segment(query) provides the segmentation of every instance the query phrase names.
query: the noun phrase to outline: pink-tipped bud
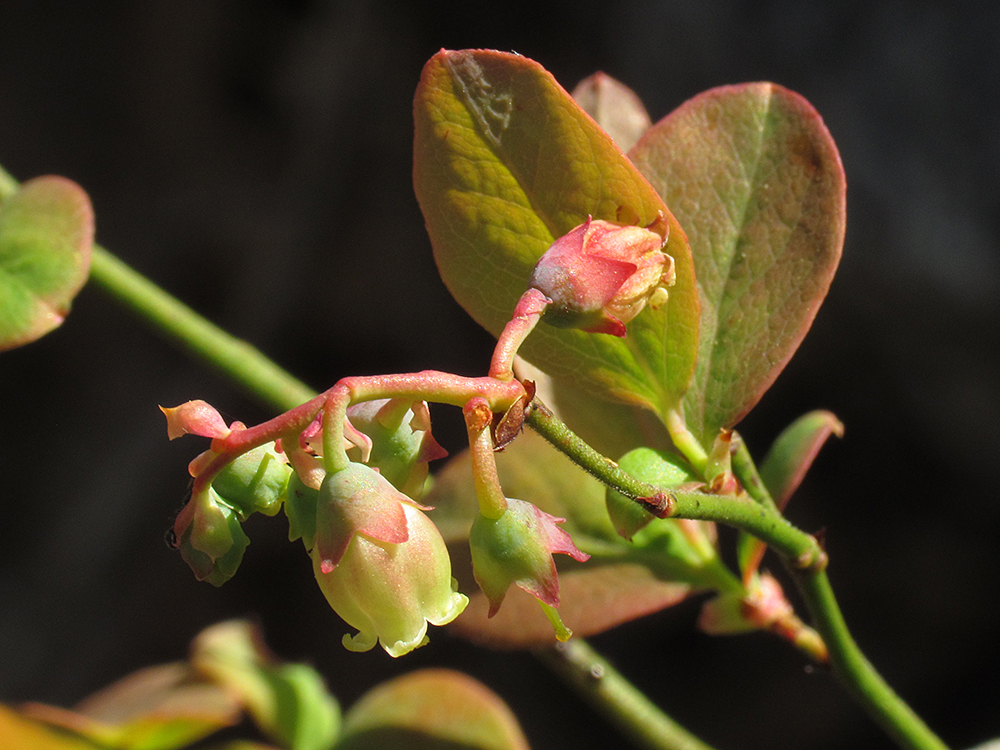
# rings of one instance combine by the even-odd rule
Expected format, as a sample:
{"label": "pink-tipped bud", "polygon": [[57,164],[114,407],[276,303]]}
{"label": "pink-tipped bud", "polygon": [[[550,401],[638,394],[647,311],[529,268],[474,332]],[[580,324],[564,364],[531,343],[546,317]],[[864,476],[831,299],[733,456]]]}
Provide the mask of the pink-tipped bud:
{"label": "pink-tipped bud", "polygon": [[666,237],[650,229],[589,219],[555,241],[537,263],[528,286],[538,290],[552,301],[543,319],[552,325],[620,336],[625,336],[625,324],[635,318],[658,291],[672,285],[674,281],[673,259],[662,251]]}
{"label": "pink-tipped bud", "polygon": [[172,408],[159,407],[167,420],[168,438],[172,440],[187,434],[193,434],[205,437],[220,438],[228,436],[231,431],[217,410],[202,400],[193,400]]}

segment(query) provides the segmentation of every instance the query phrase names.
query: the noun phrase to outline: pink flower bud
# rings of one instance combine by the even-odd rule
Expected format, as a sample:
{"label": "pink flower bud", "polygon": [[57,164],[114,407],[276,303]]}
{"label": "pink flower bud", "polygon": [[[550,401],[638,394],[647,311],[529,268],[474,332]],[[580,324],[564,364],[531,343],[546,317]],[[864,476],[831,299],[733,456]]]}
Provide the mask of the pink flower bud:
{"label": "pink flower bud", "polygon": [[344,646],[353,651],[366,651],[379,642],[390,655],[397,657],[427,643],[427,624],[443,625],[453,621],[464,609],[469,599],[456,591],[448,551],[437,527],[410,499],[398,491],[374,469],[354,462],[346,468],[325,478],[318,495],[315,543],[311,551],[316,579],[331,606],[358,634],[344,636]]}
{"label": "pink flower bud", "polygon": [[565,520],[554,517],[530,503],[507,498],[508,508],[499,519],[491,519],[479,514],[474,522],[469,537],[475,579],[490,602],[490,618],[498,611],[510,585],[515,584],[549,606],[556,607],[559,602],[559,586],[553,553],[564,553],[583,563],[590,557],[576,548],[569,534],[557,525]]}
{"label": "pink flower bud", "polygon": [[666,239],[658,233],[643,227],[624,225],[589,219],[555,241],[537,263],[528,285],[552,300],[543,320],[557,327],[579,328],[591,332],[625,336],[625,323],[635,318],[657,291],[673,284],[673,259],[661,251]]}

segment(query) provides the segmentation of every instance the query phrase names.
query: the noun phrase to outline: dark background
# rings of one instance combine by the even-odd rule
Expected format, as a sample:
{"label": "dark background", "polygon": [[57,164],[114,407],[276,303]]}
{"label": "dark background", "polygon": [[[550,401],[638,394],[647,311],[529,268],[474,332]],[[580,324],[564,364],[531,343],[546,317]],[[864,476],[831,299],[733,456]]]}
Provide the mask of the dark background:
{"label": "dark background", "polygon": [[[423,64],[439,47],[512,49],[543,63],[567,88],[599,68],[634,87],[656,120],[701,89],[767,78],[799,91],[817,107],[839,145],[849,180],[847,242],[840,272],[802,350],[741,428],[758,457],[785,423],[811,408],[829,407],[847,423],[846,438],[826,449],[791,507],[791,518],[806,529],[826,528],[832,579],[854,634],[883,674],[948,741],[961,748],[1000,734],[997,449],[1000,138],[1000,6],[980,3],[975,14],[951,3],[852,2],[474,3],[157,0],[86,2],[0,2],[0,162],[18,178],[63,173],[87,188],[97,209],[99,241],[140,270],[319,389],[345,375],[436,368],[474,374],[485,371],[492,343],[451,300],[438,279],[411,186],[411,99]],[[0,356],[0,459],[3,481],[0,533],[0,700],[71,704],[103,684],[143,665],[179,658],[198,629],[225,617],[254,615],[279,655],[314,662],[346,705],[387,675],[434,663],[465,669],[498,691],[516,709],[535,748],[600,748],[621,740],[527,655],[485,652],[436,630],[431,645],[398,662],[380,652],[350,655],[339,644],[345,627],[323,602],[300,546],[287,544],[282,518],[250,522],[251,546],[238,576],[220,590],[198,582],[161,540],[186,491],[185,464],[201,447],[194,438],[168,444],[158,405],[204,397],[232,419],[260,422],[269,412],[163,342],[96,288],[85,288],[65,326],[42,341]],[[886,748],[892,745],[825,673],[808,673],[796,652],[766,635],[713,639],[694,631],[694,601],[592,640],[667,711],[718,748]],[[455,410],[437,413],[449,448],[460,448]]]}

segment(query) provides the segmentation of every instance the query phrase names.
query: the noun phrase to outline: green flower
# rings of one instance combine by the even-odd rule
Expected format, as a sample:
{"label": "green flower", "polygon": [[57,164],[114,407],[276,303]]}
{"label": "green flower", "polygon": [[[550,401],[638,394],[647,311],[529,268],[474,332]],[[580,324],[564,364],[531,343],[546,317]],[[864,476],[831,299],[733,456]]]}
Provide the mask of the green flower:
{"label": "green flower", "polygon": [[449,554],[438,529],[417,504],[397,490],[373,468],[352,462],[347,468],[326,476],[319,491],[314,547],[311,551],[316,579],[332,608],[359,633],[344,636],[343,643],[351,651],[367,651],[379,642],[391,656],[398,657],[427,643],[427,624],[444,625],[455,619],[464,609],[469,599],[456,591]]}

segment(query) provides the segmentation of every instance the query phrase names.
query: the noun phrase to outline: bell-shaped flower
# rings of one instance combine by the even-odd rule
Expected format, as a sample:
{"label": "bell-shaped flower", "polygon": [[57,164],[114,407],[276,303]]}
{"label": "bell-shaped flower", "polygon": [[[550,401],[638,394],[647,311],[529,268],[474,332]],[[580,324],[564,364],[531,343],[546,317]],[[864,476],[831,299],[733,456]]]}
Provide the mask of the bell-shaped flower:
{"label": "bell-shaped flower", "polygon": [[211,487],[193,497],[179,516],[174,528],[174,543],[199,580],[205,580],[219,587],[234,575],[240,564],[249,540],[243,532],[238,514]]}
{"label": "bell-shaped flower", "polygon": [[311,550],[315,576],[331,607],[359,633],[344,636],[344,646],[353,651],[367,651],[379,642],[390,655],[397,657],[427,643],[427,624],[444,625],[455,619],[464,609],[469,599],[456,591],[448,551],[438,529],[417,504],[397,490],[373,468],[352,462],[347,468],[325,476],[317,498],[314,544]]}
{"label": "bell-shaped flower", "polygon": [[543,319],[552,325],[620,336],[625,336],[625,325],[639,314],[648,302],[665,298],[665,288],[674,283],[673,259],[662,251],[666,237],[650,229],[589,219],[555,241],[536,263],[528,286],[538,290],[551,301]]}
{"label": "bell-shaped flower", "polygon": [[546,513],[529,502],[507,498],[507,510],[498,519],[491,519],[481,514],[474,520],[469,539],[475,579],[490,603],[489,616],[496,614],[511,584],[516,585],[551,607],[559,605],[559,584],[553,553],[564,553],[583,563],[590,556],[577,549],[569,534],[557,525],[565,520]]}

